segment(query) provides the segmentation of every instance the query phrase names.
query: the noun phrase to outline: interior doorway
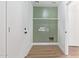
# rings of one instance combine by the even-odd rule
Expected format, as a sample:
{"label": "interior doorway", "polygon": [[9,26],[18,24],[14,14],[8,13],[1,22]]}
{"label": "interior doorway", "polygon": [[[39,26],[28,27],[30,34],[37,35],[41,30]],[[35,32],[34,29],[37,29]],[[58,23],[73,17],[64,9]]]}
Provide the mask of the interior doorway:
{"label": "interior doorway", "polygon": [[[63,56],[63,55],[67,55],[68,53],[67,47],[68,49],[67,42],[65,36],[65,22],[66,18],[65,14],[66,10],[65,6],[66,8],[66,3],[64,2],[57,2],[49,1],[51,2],[47,1],[42,1],[44,2],[40,1],[35,1],[33,4],[33,46],[31,50],[27,56],[25,57],[47,57],[45,56],[50,57],[60,57],[60,55]],[[50,51],[48,52],[43,52],[45,51]],[[51,55],[52,54],[54,55]]]}

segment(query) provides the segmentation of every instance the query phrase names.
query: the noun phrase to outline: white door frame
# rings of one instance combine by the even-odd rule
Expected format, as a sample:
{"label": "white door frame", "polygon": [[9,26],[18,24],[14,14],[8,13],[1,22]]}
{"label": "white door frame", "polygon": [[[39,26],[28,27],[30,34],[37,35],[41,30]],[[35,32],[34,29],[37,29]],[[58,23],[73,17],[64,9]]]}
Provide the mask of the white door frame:
{"label": "white door frame", "polygon": [[66,30],[65,35],[66,42],[67,46],[66,44],[67,49],[66,47],[66,52],[65,52],[67,56],[69,53],[69,33],[70,35],[69,30],[70,32],[69,26],[70,28],[69,19],[69,8],[68,8],[71,3],[71,1],[68,1],[66,4],[66,14],[65,27],[65,32]]}
{"label": "white door frame", "polygon": [[59,46],[61,50],[62,50],[65,55],[68,55],[68,38],[69,40],[68,35],[69,35],[68,32],[69,29],[67,28],[69,27],[68,24],[68,6],[70,3],[70,1],[62,1],[59,5],[59,11],[58,9],[59,15],[58,13],[59,17],[59,20],[60,18],[58,25],[58,34],[59,32],[58,36]]}

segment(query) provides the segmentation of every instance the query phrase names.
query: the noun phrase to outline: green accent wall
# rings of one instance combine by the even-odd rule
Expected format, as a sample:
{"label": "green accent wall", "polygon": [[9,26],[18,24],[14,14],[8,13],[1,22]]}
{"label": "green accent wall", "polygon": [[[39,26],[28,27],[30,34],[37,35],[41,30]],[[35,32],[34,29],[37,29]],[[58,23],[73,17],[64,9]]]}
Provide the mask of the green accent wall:
{"label": "green accent wall", "polygon": [[34,7],[33,10],[34,14],[33,12],[33,18],[57,18],[58,16],[58,11],[57,7]]}
{"label": "green accent wall", "polygon": [[[51,18],[58,18],[58,11],[57,7],[33,7],[33,18],[49,18],[47,19],[33,19],[33,41],[36,42],[57,42],[58,36],[58,19],[48,19]],[[41,27],[44,27],[48,30],[43,31],[39,31],[40,26]],[[49,40],[49,37],[54,37],[54,40]]]}

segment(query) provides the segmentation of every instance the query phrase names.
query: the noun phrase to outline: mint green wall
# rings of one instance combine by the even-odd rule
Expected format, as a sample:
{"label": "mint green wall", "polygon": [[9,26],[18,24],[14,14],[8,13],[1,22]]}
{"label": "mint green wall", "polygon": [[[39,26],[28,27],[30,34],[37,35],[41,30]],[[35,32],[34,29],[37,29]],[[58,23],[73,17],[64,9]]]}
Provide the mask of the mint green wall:
{"label": "mint green wall", "polygon": [[[57,31],[58,27],[58,20],[57,19],[53,20],[53,19],[52,20],[48,19],[33,19],[33,41],[36,42],[57,42],[58,36],[58,29]],[[34,7],[33,10],[33,18],[52,18],[57,18],[58,14],[57,16],[58,10],[57,12],[57,7]],[[37,30],[41,27],[45,27],[49,29],[49,31],[39,31]],[[52,37],[50,36],[54,37],[54,40],[49,40],[49,37]],[[44,13],[48,15],[43,15]]]}
{"label": "mint green wall", "polygon": [[[48,7],[34,7],[33,10],[34,14],[33,12],[33,18],[57,18],[58,16],[57,17],[58,14],[57,7],[52,7],[54,8]],[[46,16],[43,15],[46,14]]]}

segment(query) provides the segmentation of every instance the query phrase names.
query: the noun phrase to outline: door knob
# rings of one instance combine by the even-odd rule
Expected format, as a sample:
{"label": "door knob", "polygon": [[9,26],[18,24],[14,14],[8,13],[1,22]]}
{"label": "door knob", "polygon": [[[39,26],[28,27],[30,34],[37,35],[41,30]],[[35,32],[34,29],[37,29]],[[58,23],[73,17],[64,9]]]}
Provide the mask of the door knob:
{"label": "door knob", "polygon": [[26,28],[23,29],[26,30]]}
{"label": "door knob", "polygon": [[8,32],[10,32],[10,27],[8,27]]}
{"label": "door knob", "polygon": [[64,32],[67,33],[67,31]]}
{"label": "door knob", "polygon": [[27,34],[27,31],[23,32],[26,34]]}
{"label": "door knob", "polygon": [[24,33],[27,34],[26,28],[24,28]]}

